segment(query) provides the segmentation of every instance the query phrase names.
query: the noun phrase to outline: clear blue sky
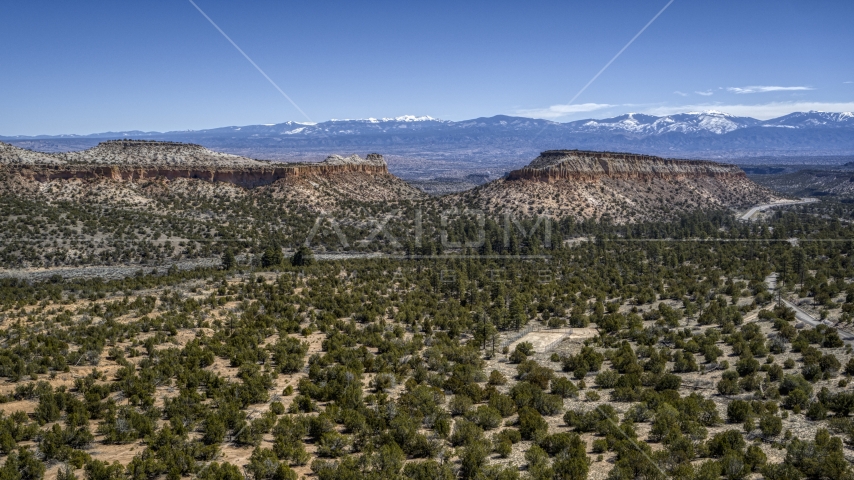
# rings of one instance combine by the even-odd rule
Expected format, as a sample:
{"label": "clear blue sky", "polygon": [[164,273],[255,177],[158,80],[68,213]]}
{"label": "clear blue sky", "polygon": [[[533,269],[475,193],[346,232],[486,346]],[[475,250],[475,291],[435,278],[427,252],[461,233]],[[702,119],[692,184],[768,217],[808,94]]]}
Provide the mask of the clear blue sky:
{"label": "clear blue sky", "polygon": [[[454,120],[499,114],[535,116],[563,121],[589,117],[600,118],[632,111],[655,113],[710,109],[767,118],[795,110],[854,111],[854,1],[677,0],[569,107],[568,101],[665,5],[667,0],[539,1],[304,2],[197,0],[197,4],[316,122],[336,118],[390,117],[411,114]],[[45,2],[5,2],[2,9],[0,91],[0,135],[87,133],[112,130],[175,130],[305,120],[187,0],[133,2],[97,0]]]}

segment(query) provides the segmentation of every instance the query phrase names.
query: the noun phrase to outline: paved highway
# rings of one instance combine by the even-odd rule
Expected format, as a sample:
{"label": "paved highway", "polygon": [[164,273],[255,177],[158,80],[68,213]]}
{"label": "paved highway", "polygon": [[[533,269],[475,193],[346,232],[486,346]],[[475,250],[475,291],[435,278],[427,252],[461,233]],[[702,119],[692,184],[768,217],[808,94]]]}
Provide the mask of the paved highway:
{"label": "paved highway", "polygon": [[750,220],[752,216],[756,214],[757,212],[767,210],[776,207],[812,203],[819,201],[815,198],[804,198],[797,200],[784,200],[772,203],[759,205],[753,207],[743,215],[738,218],[741,220],[746,221]]}
{"label": "paved highway", "polygon": [[[781,298],[782,303],[786,306],[792,309],[795,313],[795,317],[799,321],[814,327],[823,323],[820,319],[816,319],[806,312],[787,300]],[[769,292],[776,294],[776,282],[777,274],[773,273],[764,279],[765,281]],[[839,329],[836,330],[843,341],[854,346],[854,335],[846,331]]]}

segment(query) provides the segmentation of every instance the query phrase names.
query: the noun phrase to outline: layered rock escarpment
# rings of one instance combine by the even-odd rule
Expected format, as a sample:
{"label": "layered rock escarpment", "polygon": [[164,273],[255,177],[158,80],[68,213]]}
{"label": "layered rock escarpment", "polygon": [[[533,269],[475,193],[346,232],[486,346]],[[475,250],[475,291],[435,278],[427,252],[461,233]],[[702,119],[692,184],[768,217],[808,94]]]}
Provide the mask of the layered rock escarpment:
{"label": "layered rock escarpment", "polygon": [[212,182],[226,182],[246,188],[268,185],[284,179],[297,179],[313,175],[326,176],[353,173],[359,173],[384,176],[390,175],[383,157],[378,154],[369,154],[366,159],[353,155],[346,158],[334,155],[319,163],[281,163],[262,161],[211,151],[198,145],[169,142],[125,141],[109,141],[85,151],[56,154],[48,154],[21,149],[5,144],[0,144],[0,165],[26,178],[41,182],[71,179],[108,179],[116,181],[129,181],[163,179],[197,179]]}
{"label": "layered rock escarpment", "polygon": [[667,179],[681,180],[700,177],[724,179],[747,178],[741,169],[734,165],[706,161],[670,159],[653,156],[624,153],[598,152],[571,150],[552,150],[543,152],[527,166],[509,173],[506,180],[530,180],[550,182],[562,180],[585,181],[597,181],[603,179],[636,180]]}
{"label": "layered rock escarpment", "polygon": [[606,218],[617,223],[670,220],[684,213],[701,210],[729,209],[769,202],[780,198],[777,194],[752,182],[741,169],[733,165],[705,161],[664,159],[659,157],[621,153],[568,150],[545,151],[524,168],[510,172],[506,177],[468,191],[446,197],[448,204],[465,203],[486,211],[510,213],[522,216],[548,215],[553,217]]}

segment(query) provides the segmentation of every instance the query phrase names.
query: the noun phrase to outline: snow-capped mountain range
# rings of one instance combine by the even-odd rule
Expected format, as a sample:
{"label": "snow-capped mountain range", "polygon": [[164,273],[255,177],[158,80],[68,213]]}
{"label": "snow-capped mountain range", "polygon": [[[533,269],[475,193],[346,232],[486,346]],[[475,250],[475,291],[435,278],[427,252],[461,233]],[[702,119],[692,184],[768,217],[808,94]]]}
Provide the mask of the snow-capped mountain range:
{"label": "snow-capped mountain range", "polygon": [[738,117],[716,111],[708,111],[706,112],[692,112],[659,117],[650,115],[631,113],[616,117],[602,120],[587,120],[570,123],[577,131],[621,131],[634,134],[645,135],[655,135],[672,132],[687,133],[706,132],[716,134],[722,134],[731,132],[740,128],[753,126],[762,123],[758,120],[747,117]]}
{"label": "snow-capped mountain range", "polygon": [[701,112],[692,112],[661,116],[638,113],[630,113],[606,119],[589,119],[562,123],[522,117],[500,116],[460,121],[450,121],[437,119],[427,116],[415,116],[409,115],[391,118],[335,119],[319,123],[295,122],[242,126],[232,126],[201,130],[158,132],[129,131],[107,132],[85,135],[32,136],[0,137],[6,139],[43,138],[112,138],[118,136],[148,137],[153,136],[204,136],[231,135],[249,136],[292,135],[313,136],[374,134],[384,132],[398,132],[402,130],[418,131],[442,129],[457,129],[462,130],[489,127],[518,130],[554,127],[577,133],[620,133],[644,136],[672,133],[695,134],[699,133],[719,135],[750,127],[811,128],[854,128],[854,112],[797,112],[773,119],[763,121],[748,117],[740,117],[713,110]]}
{"label": "snow-capped mountain range", "polygon": [[259,157],[284,158],[291,153],[321,151],[336,153],[379,151],[384,153],[405,152],[426,155],[433,153],[475,152],[485,158],[497,155],[524,156],[551,148],[571,148],[637,152],[671,156],[722,158],[775,154],[782,152],[787,155],[854,155],[854,115],[850,112],[797,112],[769,120],[740,117],[717,111],[704,111],[660,116],[632,113],[605,119],[590,119],[561,123],[545,120],[501,115],[460,121],[447,121],[426,116],[333,120],[317,123],[289,122],[274,124],[223,127],[203,130],[162,132],[122,131],[95,134],[23,137],[0,137],[1,141],[32,148],[83,148],[104,139],[127,138],[176,141],[198,143],[217,150],[243,154],[257,152]]}
{"label": "snow-capped mountain range", "polygon": [[814,128],[829,128],[854,127],[854,114],[847,112],[838,113],[813,111],[807,112],[798,112],[765,121],[761,121],[750,117],[740,117],[717,111],[711,110],[703,112],[690,112],[659,117],[650,115],[631,113],[616,117],[600,120],[585,120],[568,123],[575,131],[582,132],[605,131],[618,131],[642,135],[657,135],[674,132],[683,133],[698,133],[725,134],[739,129],[753,127]]}

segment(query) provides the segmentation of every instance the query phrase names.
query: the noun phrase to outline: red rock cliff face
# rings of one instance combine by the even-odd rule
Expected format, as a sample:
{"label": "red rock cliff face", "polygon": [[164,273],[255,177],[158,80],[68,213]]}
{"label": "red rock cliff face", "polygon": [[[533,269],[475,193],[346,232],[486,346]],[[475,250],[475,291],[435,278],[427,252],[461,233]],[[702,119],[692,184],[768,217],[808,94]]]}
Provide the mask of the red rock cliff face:
{"label": "red rock cliff face", "polygon": [[117,181],[133,181],[151,179],[197,179],[213,182],[222,182],[234,184],[246,188],[251,188],[271,184],[279,180],[316,175],[327,176],[360,172],[376,175],[389,175],[386,165],[366,165],[362,164],[332,165],[320,163],[316,164],[287,164],[258,167],[229,167],[187,168],[163,166],[138,167],[128,166],[64,165],[45,165],[9,166],[25,177],[44,182],[59,179],[94,179],[105,178]]}
{"label": "red rock cliff face", "polygon": [[526,167],[509,173],[507,180],[528,180],[550,182],[561,180],[569,180],[593,182],[606,178],[628,180],[671,179],[683,179],[700,177],[715,178],[746,178],[745,173],[738,166],[705,161],[670,159],[652,156],[621,153],[580,151],[574,150],[555,150],[544,152]]}
{"label": "red rock cliff face", "polygon": [[389,176],[386,163],[380,154],[369,154],[363,159],[356,155],[344,158],[335,154],[318,163],[278,163],[261,161],[209,150],[199,145],[170,142],[127,140],[104,141],[91,149],[75,152],[47,154],[22,149],[0,142],[0,170],[19,174],[26,178],[41,182],[65,179],[110,179],[116,181],[130,181],[150,179],[197,179],[213,182],[225,182],[249,188],[271,184],[279,180],[309,176],[331,176],[343,174],[360,173],[383,176]]}

